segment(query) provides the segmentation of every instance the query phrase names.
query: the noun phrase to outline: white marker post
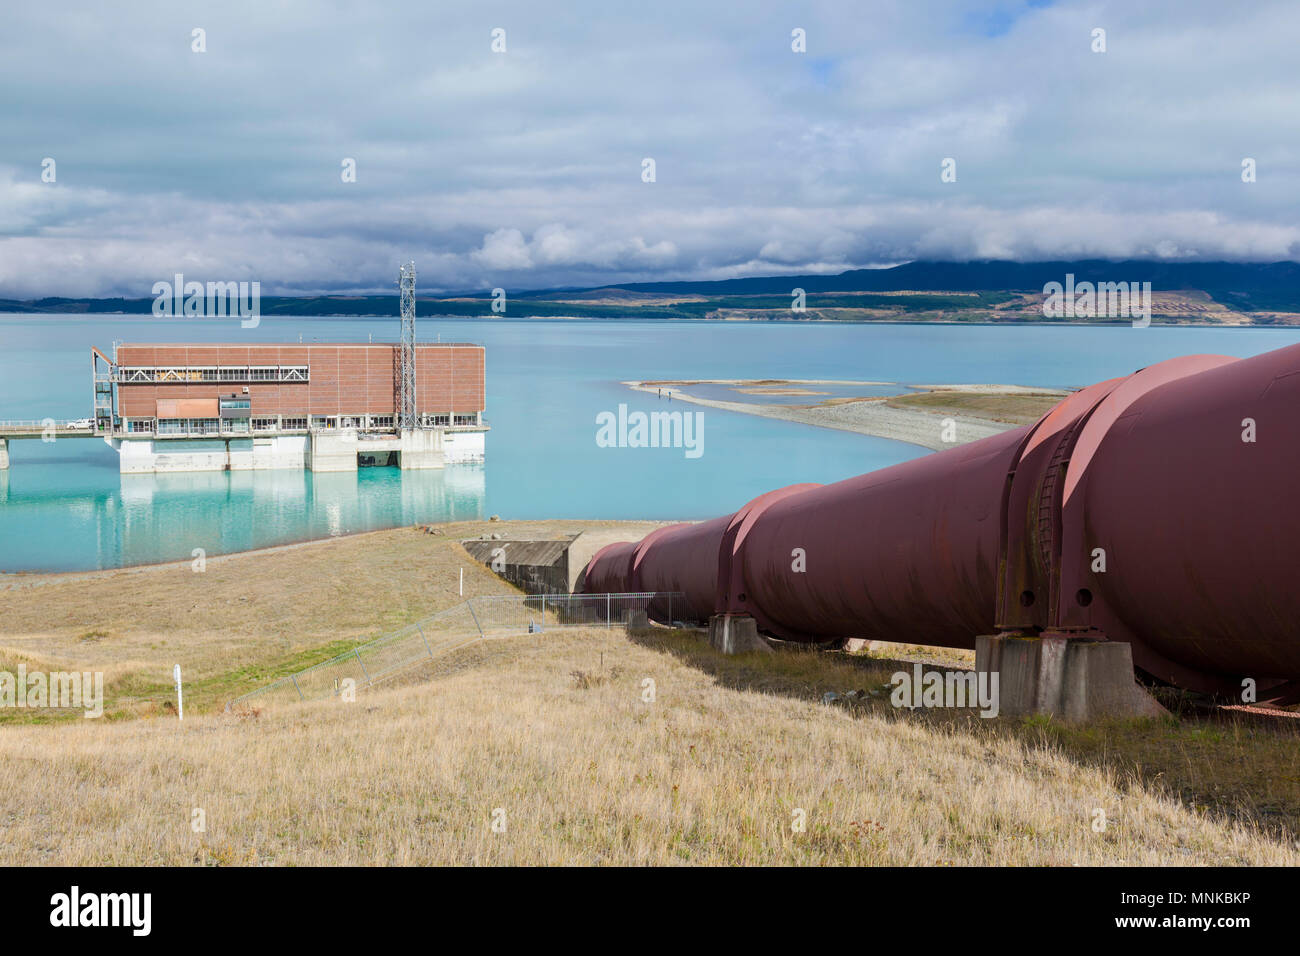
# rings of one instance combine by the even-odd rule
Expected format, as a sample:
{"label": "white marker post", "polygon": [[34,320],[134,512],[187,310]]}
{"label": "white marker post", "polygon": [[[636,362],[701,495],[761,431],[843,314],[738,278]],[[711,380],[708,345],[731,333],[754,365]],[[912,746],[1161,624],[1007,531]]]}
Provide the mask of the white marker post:
{"label": "white marker post", "polygon": [[178,713],[178,719],[183,721],[183,708],[182,689],[181,672],[179,664],[175,664],[173,674],[176,686]]}
{"label": "white marker post", "polygon": [[460,571],[459,596],[463,596],[463,568],[461,568]]}

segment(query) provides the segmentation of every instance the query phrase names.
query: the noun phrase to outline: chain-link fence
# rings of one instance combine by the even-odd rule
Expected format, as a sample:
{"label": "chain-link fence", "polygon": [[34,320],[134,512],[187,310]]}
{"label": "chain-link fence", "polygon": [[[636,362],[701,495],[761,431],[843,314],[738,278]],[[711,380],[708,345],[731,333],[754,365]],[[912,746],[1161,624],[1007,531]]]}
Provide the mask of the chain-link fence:
{"label": "chain-link fence", "polygon": [[661,603],[672,598],[664,593],[645,592],[614,594],[507,595],[472,598],[466,602],[368,642],[331,659],[279,679],[227,703],[228,710],[245,703],[312,700],[340,694],[352,680],[355,689],[373,683],[411,665],[488,638],[540,632],[556,629],[645,623],[651,600]]}

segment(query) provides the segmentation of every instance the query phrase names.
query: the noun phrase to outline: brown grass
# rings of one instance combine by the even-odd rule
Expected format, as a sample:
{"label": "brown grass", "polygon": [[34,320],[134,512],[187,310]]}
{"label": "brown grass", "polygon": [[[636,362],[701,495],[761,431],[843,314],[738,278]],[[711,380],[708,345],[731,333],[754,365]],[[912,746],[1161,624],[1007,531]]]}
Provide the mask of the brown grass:
{"label": "brown grass", "polygon": [[[506,532],[519,536],[615,527],[615,522],[478,522],[439,525],[440,537],[407,527],[207,560],[205,572],[195,573],[190,562],[83,574],[11,576],[0,589],[0,669],[13,670],[21,661],[30,669],[104,671],[109,714],[149,713],[172,705],[171,666],[180,663],[187,685],[186,710],[217,706],[289,670],[297,669],[459,603],[459,570],[464,567],[466,596],[519,593],[465,553],[458,540],[484,533]],[[0,710],[0,723],[41,718],[31,711]],[[632,540],[644,533],[640,524],[627,523]]]}
{"label": "brown grass", "polygon": [[[682,863],[737,864],[1299,864],[1300,786],[1295,725],[1206,720],[1113,722],[1075,729],[1040,719],[981,720],[971,712],[896,712],[883,691],[900,658],[933,657],[933,650],[893,644],[861,656],[805,651],[723,657],[690,632],[589,629],[485,641],[404,673],[356,698],[222,713],[218,706],[255,671],[326,654],[338,637],[382,627],[366,616],[417,616],[455,602],[455,569],[464,563],[468,591],[509,590],[461,556],[456,538],[489,529],[528,534],[558,527],[485,522],[436,536],[401,530],[212,563],[196,588],[188,566],[41,579],[0,595],[7,620],[6,654],[49,655],[84,668],[90,660],[157,679],[164,692],[174,659],[208,682],[180,724],[159,705],[128,710],[155,717],[125,721],[70,719],[51,724],[0,727],[0,770],[7,783],[0,835],[13,864]],[[236,600],[258,581],[297,601],[298,614]],[[851,707],[823,706],[823,693],[876,690]],[[100,599],[103,613],[80,616],[75,607]],[[166,603],[184,594],[204,617]],[[506,811],[506,832],[490,829],[496,808]],[[942,667],[969,663],[960,651],[942,656]],[[335,594],[337,607],[313,604],[320,593]],[[1097,809],[1106,812],[1106,830],[1092,829]],[[203,833],[192,828],[196,808],[206,816]],[[353,575],[346,590],[331,578]]]}
{"label": "brown grass", "polygon": [[[601,628],[479,644],[404,685],[359,695],[357,701],[294,705],[243,714],[109,724],[89,721],[38,728],[9,728],[0,738],[8,785],[0,832],[12,864],[719,864],[1300,864],[1295,850],[1242,824],[1187,807],[1121,772],[1072,760],[1052,742],[971,728],[971,719],[938,722],[882,710],[847,711],[818,704],[806,681],[820,667],[823,678],[859,664],[809,654],[717,661],[722,666],[779,674],[800,692],[733,687],[701,666],[709,656],[694,638],[653,631],[635,641]],[[1091,828],[1097,808],[1107,811],[1106,831]],[[493,812],[504,811],[505,832],[492,831]],[[646,678],[655,681],[655,701],[643,699]],[[205,832],[193,831],[196,808],[204,813]],[[603,679],[575,682],[574,671]]]}
{"label": "brown grass", "polygon": [[885,400],[891,407],[923,410],[931,413],[963,415],[1016,424],[1032,424],[1061,401],[1061,394],[1014,393],[1010,394],[986,393],[966,393],[947,391],[934,391],[890,397]]}

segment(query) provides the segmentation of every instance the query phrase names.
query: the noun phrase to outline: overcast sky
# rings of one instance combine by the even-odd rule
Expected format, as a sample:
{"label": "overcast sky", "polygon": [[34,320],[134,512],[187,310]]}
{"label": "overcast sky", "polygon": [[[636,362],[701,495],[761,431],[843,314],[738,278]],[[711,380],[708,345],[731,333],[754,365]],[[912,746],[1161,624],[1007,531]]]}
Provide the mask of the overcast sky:
{"label": "overcast sky", "polygon": [[[0,30],[0,297],[151,294],[152,283],[183,271],[189,280],[260,280],[263,294],[393,290],[399,261],[416,260],[421,291],[595,285],[622,281],[836,271],[915,259],[1131,257],[1273,261],[1300,258],[1300,5],[1293,0],[1063,2],[923,0],[855,2],[448,2],[118,2],[8,4]],[[1257,182],[1242,183],[1242,159],[1257,160]],[[943,159],[956,159],[956,182],[940,182]],[[342,182],[343,159],[356,160],[356,183]],[[206,53],[192,51],[194,28],[206,30]],[[1106,53],[1092,52],[1094,28],[1105,29]],[[493,29],[505,30],[505,53],[492,52]],[[794,29],[806,31],[806,53],[792,51]],[[656,182],[642,182],[643,159],[654,159]],[[54,159],[55,183],[41,181],[44,159]]]}

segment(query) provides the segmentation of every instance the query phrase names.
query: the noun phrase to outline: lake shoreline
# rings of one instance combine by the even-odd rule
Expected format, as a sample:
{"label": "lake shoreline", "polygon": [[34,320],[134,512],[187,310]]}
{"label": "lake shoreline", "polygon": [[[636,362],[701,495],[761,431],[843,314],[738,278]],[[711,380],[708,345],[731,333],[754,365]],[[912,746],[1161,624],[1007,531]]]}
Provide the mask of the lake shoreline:
{"label": "lake shoreline", "polygon": [[[495,531],[511,530],[517,533],[528,533],[542,537],[562,534],[567,528],[581,533],[628,527],[630,540],[637,539],[656,527],[677,522],[665,519],[529,519],[525,518],[493,521],[489,518],[426,522],[365,530],[207,555],[204,567],[219,566],[244,559],[268,556],[314,547],[323,547],[368,537],[379,539],[404,530],[425,533],[427,529],[436,529],[445,535],[448,529],[462,528],[466,539]],[[194,559],[183,559],[102,568],[60,571],[47,570],[0,571],[0,592],[85,580],[94,581],[113,575],[159,573],[191,569]]]}
{"label": "lake shoreline", "polygon": [[680,390],[693,385],[712,384],[732,385],[735,390],[752,394],[765,387],[820,385],[897,385],[915,395],[960,399],[976,396],[1049,396],[1055,403],[1068,395],[1064,390],[993,384],[904,386],[893,382],[797,379],[683,380],[626,381],[621,383],[633,391],[659,396],[667,389],[672,399],[716,409],[866,435],[938,451],[985,438],[1022,426],[1023,422],[999,420],[988,415],[898,407],[886,397],[864,397],[860,399],[836,399],[811,405],[732,401],[705,398]]}

